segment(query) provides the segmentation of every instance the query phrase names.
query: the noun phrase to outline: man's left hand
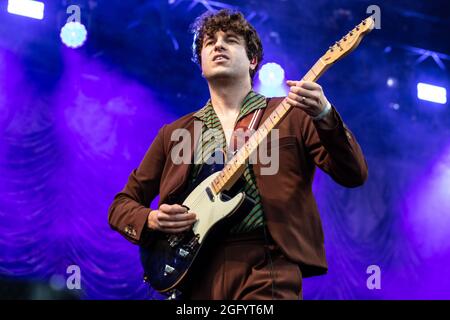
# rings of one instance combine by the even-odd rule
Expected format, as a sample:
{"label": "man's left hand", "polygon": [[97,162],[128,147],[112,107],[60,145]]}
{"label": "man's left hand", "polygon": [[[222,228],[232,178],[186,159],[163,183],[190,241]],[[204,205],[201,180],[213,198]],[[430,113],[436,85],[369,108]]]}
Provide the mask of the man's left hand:
{"label": "man's left hand", "polygon": [[287,98],[287,102],[294,107],[298,107],[307,113],[310,117],[316,117],[322,112],[329,102],[325,96],[322,88],[319,84],[309,81],[293,81],[289,80],[285,83],[290,87],[290,91]]}

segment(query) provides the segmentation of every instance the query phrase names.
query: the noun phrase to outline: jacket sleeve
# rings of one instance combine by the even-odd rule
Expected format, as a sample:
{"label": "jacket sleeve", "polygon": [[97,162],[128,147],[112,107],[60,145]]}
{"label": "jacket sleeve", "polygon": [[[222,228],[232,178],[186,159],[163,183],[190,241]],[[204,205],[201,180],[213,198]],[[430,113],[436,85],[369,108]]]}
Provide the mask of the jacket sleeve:
{"label": "jacket sleeve", "polygon": [[303,119],[302,132],[306,147],[315,164],[332,177],[334,181],[346,187],[356,187],[361,185],[366,181],[368,174],[368,166],[361,149],[354,136],[351,132],[345,125],[333,106],[332,113],[336,120],[337,124],[333,129],[323,129],[316,126],[313,120],[305,114]]}
{"label": "jacket sleeve", "polygon": [[108,218],[111,228],[122,234],[126,239],[135,244],[140,244],[143,240],[145,234],[150,231],[147,227],[147,220],[151,209],[149,208],[152,201],[159,193],[160,180],[162,175],[166,156],[164,151],[163,134],[165,126],[163,126],[150,146],[138,168],[132,171],[123,190],[116,195],[109,209]]}

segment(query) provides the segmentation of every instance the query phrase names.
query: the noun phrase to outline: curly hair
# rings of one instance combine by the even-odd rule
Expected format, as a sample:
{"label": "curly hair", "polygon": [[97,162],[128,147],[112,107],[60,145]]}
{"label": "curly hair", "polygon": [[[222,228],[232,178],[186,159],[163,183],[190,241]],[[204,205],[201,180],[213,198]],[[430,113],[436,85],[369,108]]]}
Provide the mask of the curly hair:
{"label": "curly hair", "polygon": [[261,41],[257,32],[253,26],[244,18],[243,14],[237,11],[231,11],[226,9],[222,9],[216,13],[207,12],[197,18],[191,27],[191,31],[194,35],[193,47],[193,54],[192,61],[201,66],[201,51],[203,46],[203,42],[206,36],[213,37],[217,31],[221,31],[226,32],[231,31],[244,38],[246,46],[246,52],[250,61],[255,57],[257,58],[257,65],[255,69],[250,71],[250,77],[252,81],[258,69],[263,58],[263,49]]}

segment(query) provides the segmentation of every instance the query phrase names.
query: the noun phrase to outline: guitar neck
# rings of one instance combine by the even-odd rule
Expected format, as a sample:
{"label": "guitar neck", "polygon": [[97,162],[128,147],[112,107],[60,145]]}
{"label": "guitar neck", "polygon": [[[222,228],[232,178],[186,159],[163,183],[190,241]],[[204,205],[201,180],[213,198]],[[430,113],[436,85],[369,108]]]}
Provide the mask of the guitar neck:
{"label": "guitar neck", "polygon": [[[216,194],[228,189],[234,184],[243,172],[246,164],[249,158],[259,145],[278,124],[288,114],[292,107],[287,103],[285,98],[280,104],[260,126],[255,132],[224,167],[220,173],[212,182],[210,186],[211,188]],[[324,63],[321,57],[305,75],[302,79],[304,81],[315,81],[332,65]]]}

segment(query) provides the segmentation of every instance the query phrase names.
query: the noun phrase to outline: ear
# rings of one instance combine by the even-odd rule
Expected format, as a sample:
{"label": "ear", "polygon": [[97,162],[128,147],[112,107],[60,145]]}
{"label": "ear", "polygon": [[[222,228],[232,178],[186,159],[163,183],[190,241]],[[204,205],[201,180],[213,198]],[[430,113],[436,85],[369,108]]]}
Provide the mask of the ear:
{"label": "ear", "polygon": [[250,65],[251,69],[254,69],[256,67],[257,63],[257,58],[255,57],[253,57],[250,62],[251,66]]}

